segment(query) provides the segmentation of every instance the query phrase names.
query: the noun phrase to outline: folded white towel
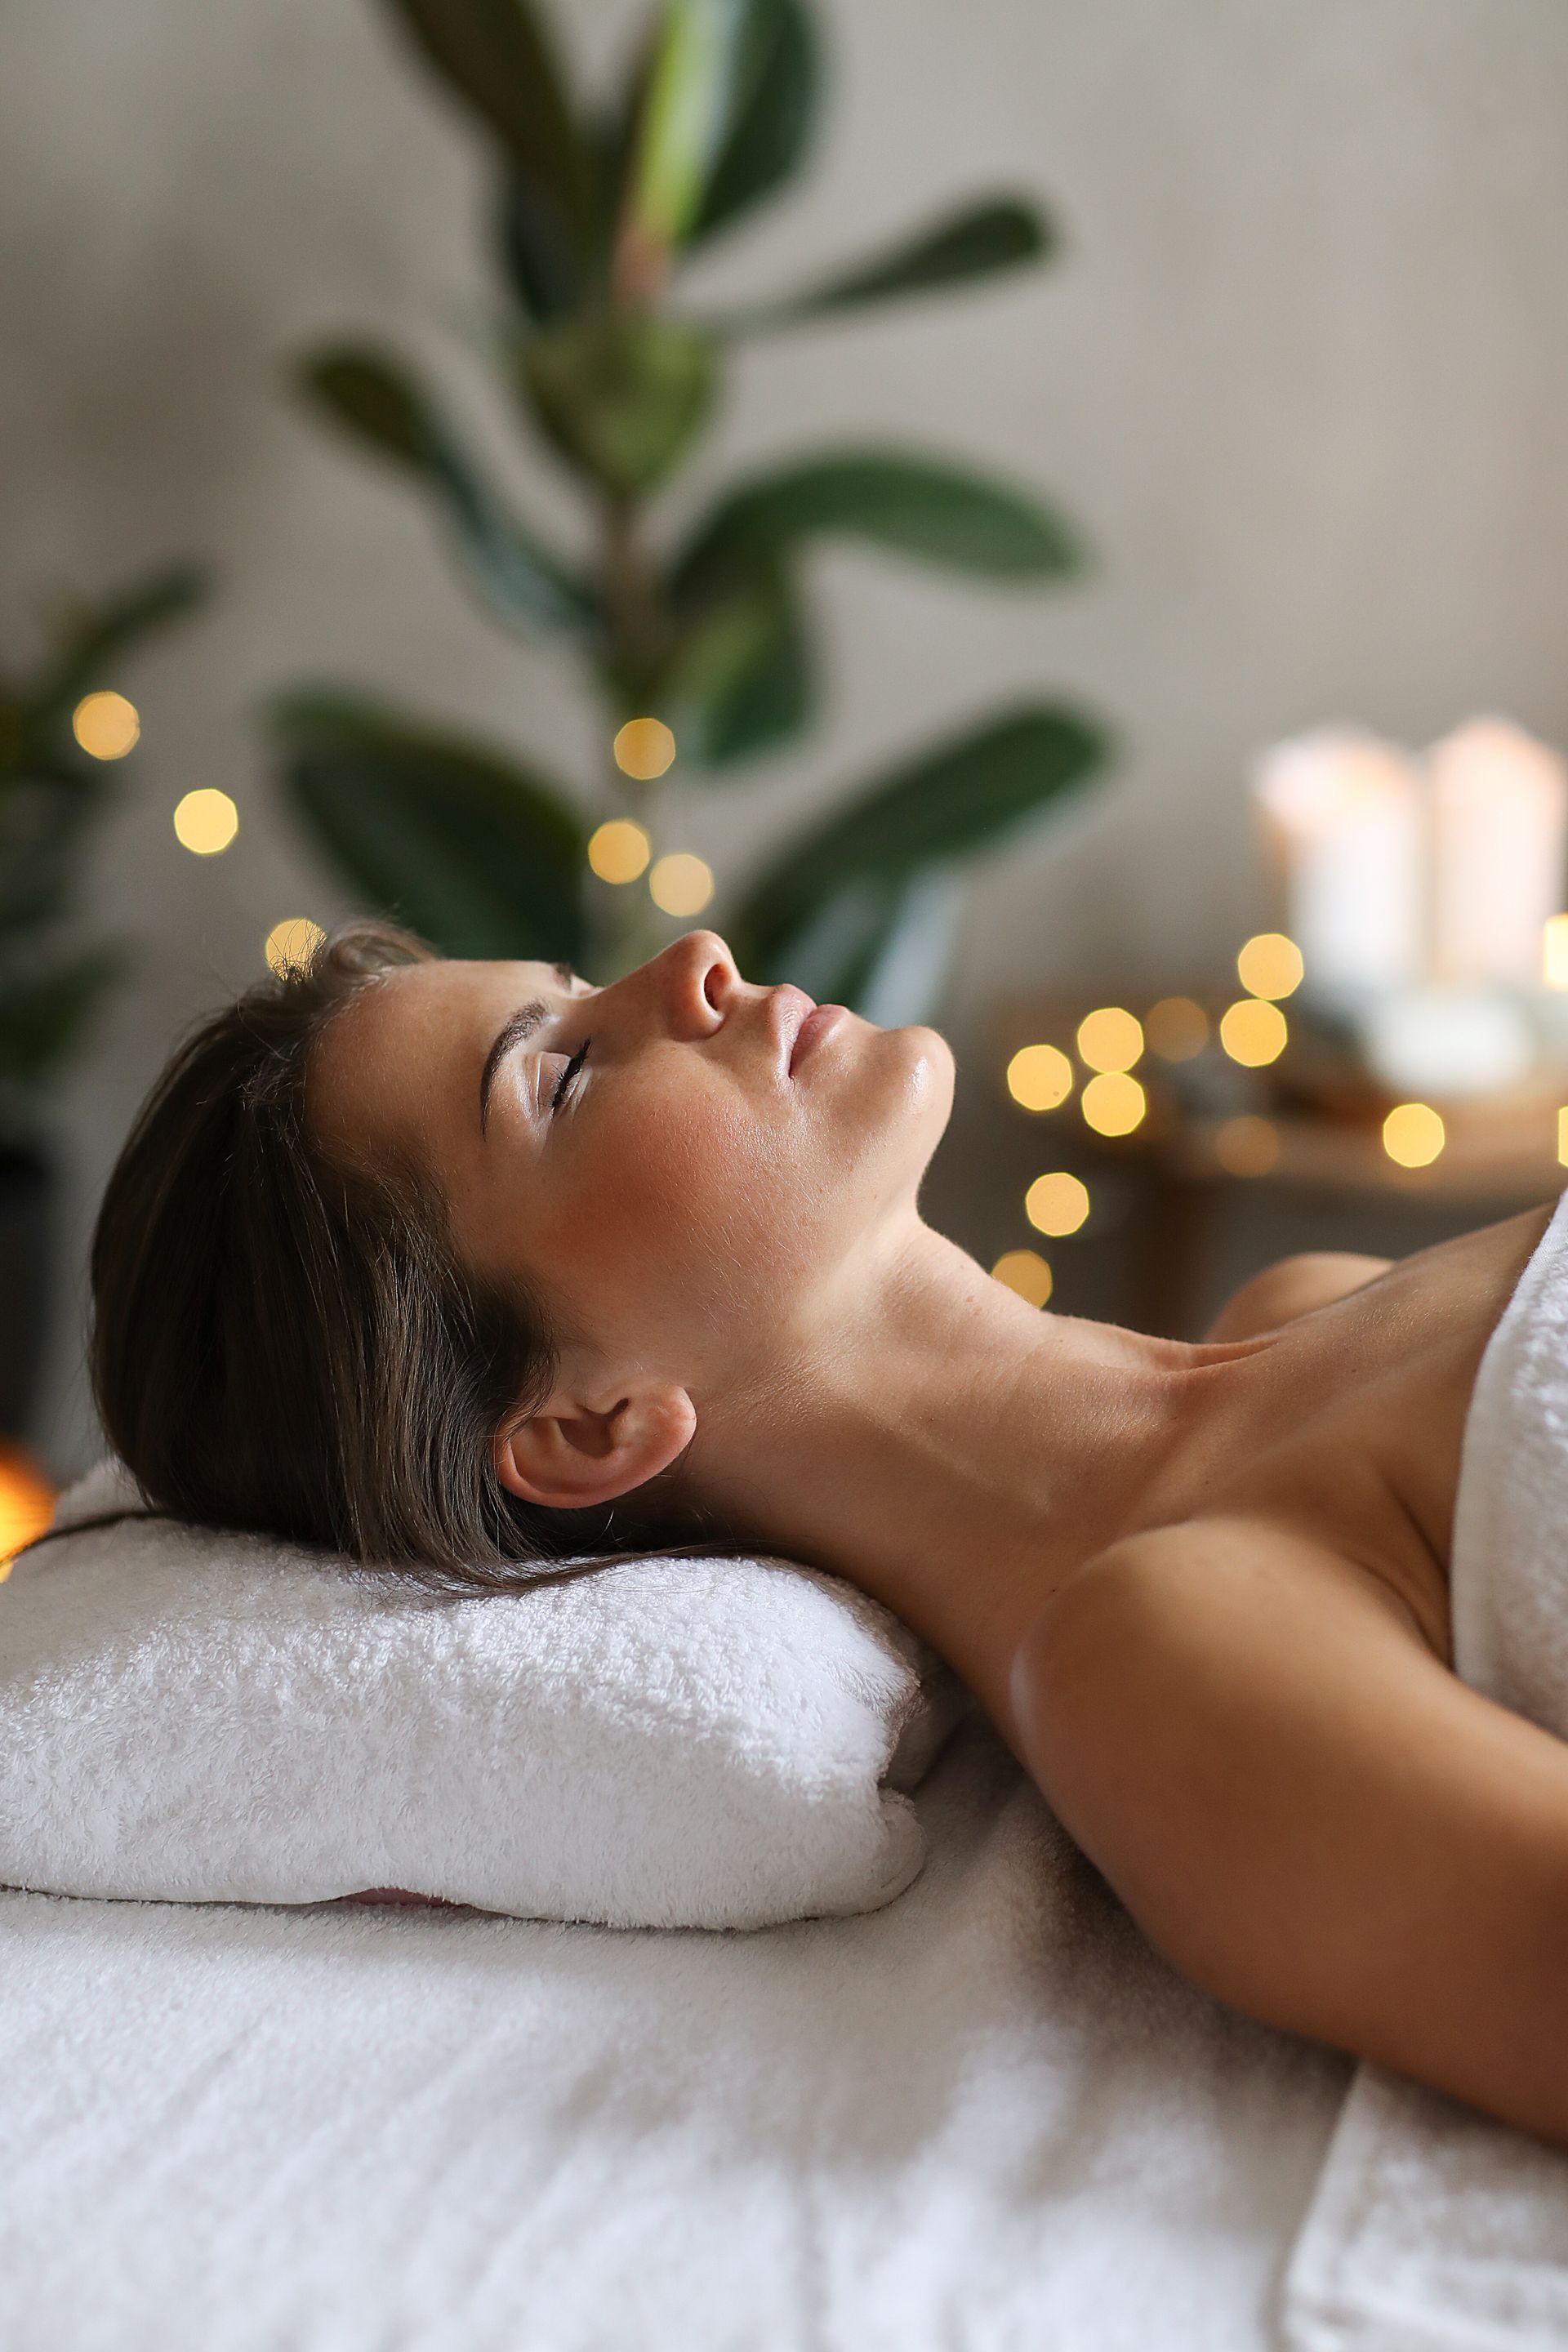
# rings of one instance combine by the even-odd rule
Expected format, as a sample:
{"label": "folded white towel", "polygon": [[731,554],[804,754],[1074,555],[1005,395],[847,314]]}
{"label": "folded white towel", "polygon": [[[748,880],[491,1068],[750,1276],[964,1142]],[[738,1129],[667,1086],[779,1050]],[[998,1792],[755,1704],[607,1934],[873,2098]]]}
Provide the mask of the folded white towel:
{"label": "folded white towel", "polygon": [[[627,1926],[753,1927],[804,1916],[864,1911],[893,1899],[921,1870],[924,1839],[907,1795],[960,1708],[958,1686],[925,1647],[885,1610],[837,1579],[788,1563],[752,1559],[649,1559],[496,1596],[435,1595],[408,1579],[265,1541],[141,1517],[62,1536],[23,1558],[0,1591],[0,1883],[65,1894],[299,1905],[385,1887],[514,1914]],[[62,1524],[138,1506],[124,1473],[107,1465],[66,1498]]]}
{"label": "folded white towel", "polygon": [[[1289,2275],[1286,2304],[1289,2340],[1301,2352],[1497,2352],[1568,2345],[1568,2156],[1382,2069],[1360,2068]],[[1466,1421],[1451,1560],[1454,1662],[1461,1679],[1560,1737],[1568,1737],[1568,1193],[1564,1196],[1487,1346]]]}

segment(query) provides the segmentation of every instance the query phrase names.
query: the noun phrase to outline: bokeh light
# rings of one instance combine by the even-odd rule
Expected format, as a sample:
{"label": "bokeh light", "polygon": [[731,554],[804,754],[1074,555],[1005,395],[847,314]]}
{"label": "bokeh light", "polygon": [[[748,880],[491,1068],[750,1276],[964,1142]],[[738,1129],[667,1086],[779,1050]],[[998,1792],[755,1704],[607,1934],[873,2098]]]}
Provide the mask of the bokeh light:
{"label": "bokeh light", "polygon": [[1089,1213],[1089,1194],[1083,1181],[1071,1172],[1058,1171],[1040,1175],[1028,1188],[1025,1201],[1026,1214],[1037,1231],[1054,1237],[1063,1237],[1079,1230]]}
{"label": "bokeh light", "polygon": [[281,977],[290,972],[306,971],[325,936],[323,929],[310,919],[303,917],[282,919],[269,930],[265,942],[266,960],[272,971]]}
{"label": "bokeh light", "polygon": [[1177,1062],[1194,1059],[1208,1043],[1210,1024],[1204,1007],[1189,997],[1174,996],[1159,1000],[1145,1015],[1144,1025],[1148,1044],[1162,1059]]}
{"label": "bokeh light", "polygon": [[648,888],[656,905],[668,915],[684,917],[698,913],[710,901],[715,887],[712,872],[704,860],[689,853],[678,852],[663,856],[654,863],[648,877]]}
{"label": "bokeh light", "polygon": [[1040,1113],[1056,1108],[1069,1096],[1075,1079],[1068,1056],[1049,1043],[1026,1045],[1013,1055],[1005,1070],[1008,1093],[1025,1109]]}
{"label": "bokeh light", "polygon": [[1124,1072],[1131,1068],[1142,1054],[1144,1044],[1143,1027],[1131,1013],[1120,1007],[1104,1007],[1089,1013],[1078,1026],[1077,1042],[1079,1055],[1089,1068],[1102,1073]]}
{"label": "bokeh light", "polygon": [[990,1269],[994,1277],[1034,1307],[1042,1308],[1050,1297],[1054,1285],[1052,1271],[1047,1262],[1032,1249],[1023,1248],[1005,1252]]}
{"label": "bokeh light", "polygon": [[1557,1158],[1560,1164],[1568,1166],[1568,1108],[1559,1108],[1557,1118]]}
{"label": "bokeh light", "polygon": [[1248,1068],[1265,1066],[1278,1059],[1289,1040],[1286,1019],[1274,1003],[1249,996],[1232,1004],[1221,1017],[1219,1032],[1221,1045],[1229,1058]]}
{"label": "bokeh light", "polygon": [[1568,990],[1568,914],[1558,914],[1549,918],[1543,928],[1542,952],[1542,980],[1547,987],[1560,991]]}
{"label": "bokeh light", "polygon": [[664,774],[676,757],[676,740],[670,729],[658,719],[645,717],[628,720],[617,730],[613,742],[613,756],[619,770],[638,781],[651,781]]}
{"label": "bokeh light", "polygon": [[1278,1129],[1270,1119],[1245,1113],[1224,1121],[1214,1133],[1213,1146],[1216,1160],[1230,1174],[1247,1178],[1262,1176],[1271,1171],[1279,1158],[1280,1143]]}
{"label": "bokeh light", "polygon": [[1390,1110],[1383,1124],[1383,1145],[1388,1157],[1401,1166],[1413,1169],[1429,1165],[1440,1155],[1446,1141],[1445,1124],[1438,1111],[1420,1101],[1402,1104]]}
{"label": "bokeh light", "polygon": [[123,696],[111,690],[89,692],[75,707],[71,722],[73,734],[79,747],[94,759],[108,762],[124,757],[136,746],[142,727],[136,708]]}
{"label": "bokeh light", "polygon": [[1085,1122],[1095,1131],[1109,1138],[1130,1134],[1142,1123],[1148,1107],[1143,1086],[1126,1073],[1100,1074],[1086,1083],[1079,1101]]}
{"label": "bokeh light", "polygon": [[174,812],[174,826],[177,838],[185,848],[197,856],[211,856],[227,849],[238,829],[238,812],[233,800],[226,793],[214,788],[202,788],[184,794]]}
{"label": "bokeh light", "polygon": [[1303,959],[1297,944],[1282,933],[1271,932],[1250,937],[1237,956],[1237,969],[1243,987],[1256,998],[1276,1000],[1289,996],[1300,986],[1304,975]]}
{"label": "bokeh light", "polygon": [[52,1517],[55,1498],[53,1490],[29,1458],[15,1448],[0,1447],[0,1582],[10,1573],[11,1557],[45,1530]]}
{"label": "bokeh light", "polygon": [[651,851],[650,838],[643,826],[629,819],[611,819],[600,824],[587,842],[587,859],[594,873],[609,884],[627,884],[638,878],[648,866]]}

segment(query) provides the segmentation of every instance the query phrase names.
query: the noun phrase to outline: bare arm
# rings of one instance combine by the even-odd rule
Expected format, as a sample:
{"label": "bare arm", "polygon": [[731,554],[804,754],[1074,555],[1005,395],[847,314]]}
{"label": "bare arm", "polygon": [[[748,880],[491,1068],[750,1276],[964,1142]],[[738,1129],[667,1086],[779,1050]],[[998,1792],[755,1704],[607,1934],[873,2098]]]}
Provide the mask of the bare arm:
{"label": "bare arm", "polygon": [[1397,1603],[1349,1561],[1268,1528],[1219,1521],[1138,1538],[1106,1554],[1059,1588],[1018,1654],[1012,1692],[1026,1763],[1067,1827],[1165,1955],[1203,1987],[1250,2015],[1386,2063],[1568,2147],[1568,2046],[1561,2029],[1568,1982],[1568,1746],[1459,1684],[1414,1633]]}
{"label": "bare arm", "polygon": [[1239,1340],[1270,1329],[1363,1287],[1388,1271],[1393,1261],[1355,1253],[1305,1253],[1275,1263],[1245,1284],[1234,1294],[1204,1337],[1210,1341]]}

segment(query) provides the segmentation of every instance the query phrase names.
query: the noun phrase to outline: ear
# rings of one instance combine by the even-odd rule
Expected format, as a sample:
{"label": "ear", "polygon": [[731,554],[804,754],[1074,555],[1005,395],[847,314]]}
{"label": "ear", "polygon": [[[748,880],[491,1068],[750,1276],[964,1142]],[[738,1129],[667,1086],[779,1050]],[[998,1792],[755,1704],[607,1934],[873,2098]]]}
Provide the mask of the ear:
{"label": "ear", "polygon": [[625,1394],[601,1407],[567,1392],[558,1392],[520,1423],[497,1433],[492,1451],[494,1467],[502,1486],[521,1501],[553,1508],[581,1508],[610,1501],[653,1478],[677,1458],[689,1442],[697,1426],[696,1410],[684,1388],[656,1386]]}

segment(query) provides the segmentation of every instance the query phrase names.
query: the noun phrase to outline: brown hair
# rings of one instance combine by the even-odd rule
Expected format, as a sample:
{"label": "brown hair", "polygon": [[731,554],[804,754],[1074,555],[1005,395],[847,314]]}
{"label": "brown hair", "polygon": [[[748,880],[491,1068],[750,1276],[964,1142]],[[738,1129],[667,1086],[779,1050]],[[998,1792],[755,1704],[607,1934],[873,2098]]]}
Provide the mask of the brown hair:
{"label": "brown hair", "polygon": [[442,1202],[415,1168],[334,1168],[312,1135],[305,1111],[311,1052],[325,1028],[360,990],[434,951],[391,925],[363,923],[323,941],[308,962],[259,984],[201,1024],[175,1053],[142,1108],[107,1186],[91,1247],[93,1387],[105,1433],[154,1508],[186,1520],[271,1534],[373,1561],[417,1567],[451,1584],[485,1587],[513,1580],[518,1563],[594,1553],[653,1533],[647,1505],[561,1513],[522,1504],[501,1487],[490,1460],[494,1433],[547,1395],[555,1370],[555,1343],[536,1301],[480,1285],[456,1260]]}

